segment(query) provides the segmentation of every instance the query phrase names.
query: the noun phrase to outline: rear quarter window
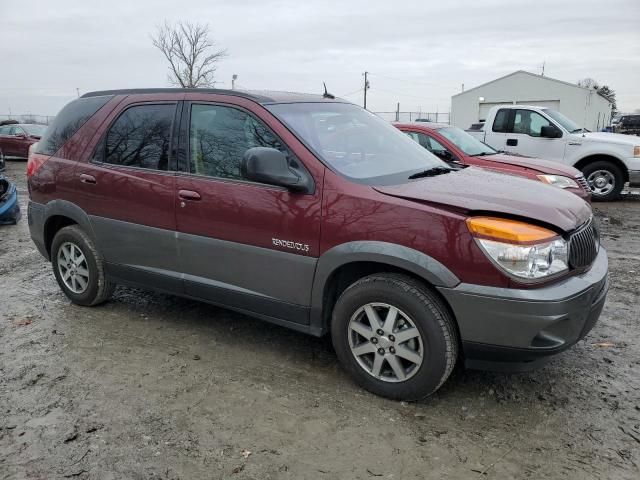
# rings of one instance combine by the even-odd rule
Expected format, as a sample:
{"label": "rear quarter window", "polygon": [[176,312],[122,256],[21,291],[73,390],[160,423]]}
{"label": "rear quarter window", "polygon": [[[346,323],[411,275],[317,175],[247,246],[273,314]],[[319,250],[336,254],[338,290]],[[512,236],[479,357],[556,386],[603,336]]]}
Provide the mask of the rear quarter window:
{"label": "rear quarter window", "polygon": [[47,155],[54,155],[66,142],[70,138],[101,108],[113,97],[111,96],[98,96],[94,97],[80,98],[69,103],[58,113],[53,122],[46,130],[37,145],[36,149],[36,153]]}

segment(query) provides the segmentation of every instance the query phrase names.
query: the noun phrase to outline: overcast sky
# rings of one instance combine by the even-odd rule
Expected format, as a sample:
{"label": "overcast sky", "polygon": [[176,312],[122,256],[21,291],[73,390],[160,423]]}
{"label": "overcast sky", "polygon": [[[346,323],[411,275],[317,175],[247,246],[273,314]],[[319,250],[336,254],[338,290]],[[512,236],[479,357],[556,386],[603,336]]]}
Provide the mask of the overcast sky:
{"label": "overcast sky", "polygon": [[217,87],[230,88],[231,75],[238,74],[238,85],[242,88],[321,92],[323,80],[331,93],[362,103],[363,71],[370,71],[369,107],[375,111],[391,111],[399,100],[402,110],[449,111],[450,96],[460,91],[462,82],[467,89],[519,69],[539,73],[546,61],[545,75],[571,82],[590,76],[616,90],[619,108],[628,111],[640,108],[640,0],[579,1],[565,0],[400,1],[208,0],[135,0],[123,1],[23,0],[11,2],[0,0],[0,115],[10,113],[53,114],[80,91],[130,87],[159,87],[167,85],[167,66],[161,54],[151,45],[150,36],[162,21],[188,20],[209,23],[216,42],[230,54],[219,66]]}

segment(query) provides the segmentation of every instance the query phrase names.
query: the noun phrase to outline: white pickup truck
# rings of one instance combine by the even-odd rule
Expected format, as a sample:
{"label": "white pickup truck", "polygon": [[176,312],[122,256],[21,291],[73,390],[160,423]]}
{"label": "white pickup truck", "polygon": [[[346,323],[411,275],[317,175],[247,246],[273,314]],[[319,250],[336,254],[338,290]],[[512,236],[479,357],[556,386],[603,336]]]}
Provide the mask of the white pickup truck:
{"label": "white pickup truck", "polygon": [[502,105],[491,108],[484,124],[473,125],[467,132],[499,151],[560,162],[577,168],[582,171],[592,192],[593,200],[610,201],[618,197],[626,182],[632,187],[640,185],[640,138],[636,136],[599,132],[590,132],[579,126],[559,112],[549,108],[523,105]]}

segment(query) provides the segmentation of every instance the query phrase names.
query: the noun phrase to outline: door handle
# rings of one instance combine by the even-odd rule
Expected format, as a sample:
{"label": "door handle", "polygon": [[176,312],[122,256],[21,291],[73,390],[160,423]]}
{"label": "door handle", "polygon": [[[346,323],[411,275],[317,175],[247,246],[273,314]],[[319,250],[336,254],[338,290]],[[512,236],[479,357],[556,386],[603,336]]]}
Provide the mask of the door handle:
{"label": "door handle", "polygon": [[507,139],[506,144],[508,146],[517,146],[518,142],[518,139]]}
{"label": "door handle", "polygon": [[201,200],[201,197],[199,193],[194,191],[188,190],[179,190],[178,194],[179,198],[183,200],[187,200],[196,201]]}
{"label": "door handle", "polygon": [[94,176],[86,174],[80,174],[79,178],[82,183],[93,184],[97,184],[96,179]]}

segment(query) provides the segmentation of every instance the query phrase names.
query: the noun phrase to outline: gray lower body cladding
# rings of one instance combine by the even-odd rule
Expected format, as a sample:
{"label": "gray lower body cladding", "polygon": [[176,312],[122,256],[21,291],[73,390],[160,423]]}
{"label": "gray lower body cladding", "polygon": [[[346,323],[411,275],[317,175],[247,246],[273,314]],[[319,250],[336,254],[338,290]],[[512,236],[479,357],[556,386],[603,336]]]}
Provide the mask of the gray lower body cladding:
{"label": "gray lower body cladding", "polygon": [[640,187],[640,171],[629,171],[629,186],[632,187]]}
{"label": "gray lower body cladding", "polygon": [[595,324],[603,308],[609,286],[607,254],[602,247],[589,271],[550,286],[534,289],[508,289],[465,284],[461,284],[454,288],[442,288],[438,289],[448,301],[458,322],[467,366],[485,369],[525,369],[536,366],[547,358],[568,348],[584,337]]}

